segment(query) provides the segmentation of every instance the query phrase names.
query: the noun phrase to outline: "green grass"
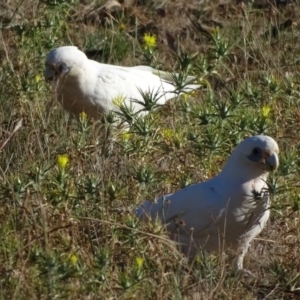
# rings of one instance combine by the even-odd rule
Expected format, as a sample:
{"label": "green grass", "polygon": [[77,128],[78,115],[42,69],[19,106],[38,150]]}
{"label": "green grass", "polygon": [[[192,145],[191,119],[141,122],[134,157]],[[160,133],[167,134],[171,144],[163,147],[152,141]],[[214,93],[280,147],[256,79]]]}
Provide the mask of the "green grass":
{"label": "green grass", "polygon": [[[299,252],[300,236],[299,155],[300,95],[299,62],[300,7],[297,0],[285,7],[258,7],[254,4],[221,4],[214,0],[199,6],[199,1],[166,1],[164,5],[156,1],[140,1],[130,6],[126,0],[122,5],[124,9],[107,13],[99,9],[105,2],[57,1],[11,1],[0,9],[1,42],[0,47],[0,120],[1,124],[0,193],[0,293],[2,299],[300,299],[300,273]],[[233,149],[244,137],[260,133],[268,134],[279,142],[281,167],[269,180],[272,197],[271,218],[262,233],[253,243],[245,259],[245,266],[255,274],[254,278],[243,278],[232,272],[230,255],[210,255],[202,252],[192,264],[188,264],[168,239],[162,226],[157,223],[142,223],[131,213],[141,201],[174,191],[194,182],[207,180],[217,174]],[[70,118],[56,102],[49,104],[52,98],[51,88],[42,78],[45,56],[52,48],[69,44],[77,45],[99,62],[127,65],[147,64],[171,72],[178,72],[183,78],[187,73],[197,76],[201,89],[191,95],[185,95],[156,110],[149,104],[149,115],[129,125],[129,131],[125,134],[109,117],[107,122],[87,122],[84,118],[80,121]],[[144,46],[144,33],[157,35],[157,46],[150,49]],[[66,167],[58,166],[57,156],[66,153],[70,160]],[[22,126],[4,146],[19,119],[23,120]]]}

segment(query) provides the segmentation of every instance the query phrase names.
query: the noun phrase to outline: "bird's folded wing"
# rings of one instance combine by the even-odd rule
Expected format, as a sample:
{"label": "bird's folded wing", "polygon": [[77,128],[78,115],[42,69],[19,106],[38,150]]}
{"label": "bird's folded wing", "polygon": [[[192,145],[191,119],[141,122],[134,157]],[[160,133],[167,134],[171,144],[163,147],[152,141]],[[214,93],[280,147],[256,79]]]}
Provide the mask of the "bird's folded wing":
{"label": "bird's folded wing", "polygon": [[153,219],[157,217],[163,221],[168,226],[168,230],[173,231],[178,225],[182,225],[185,230],[192,228],[196,231],[195,234],[199,234],[211,226],[216,226],[220,218],[224,211],[224,200],[218,192],[217,188],[214,183],[214,179],[207,182],[195,184],[187,187],[179,191],[160,198],[156,202],[146,201],[138,207],[137,215],[145,218],[145,217],[149,216]]}
{"label": "bird's folded wing", "polygon": [[93,63],[92,66],[96,69],[97,79],[95,90],[93,91],[95,94],[95,98],[97,102],[107,102],[105,103],[111,105],[116,98],[122,98],[126,99],[125,105],[129,106],[132,105],[135,112],[143,108],[143,107],[131,101],[134,100],[143,102],[143,96],[141,95],[141,91],[144,93],[151,93],[156,99],[158,104],[163,105],[167,100],[175,97],[177,95],[172,91],[176,90],[174,86],[161,80],[160,78],[150,73],[142,71],[130,70],[130,68],[119,68]]}

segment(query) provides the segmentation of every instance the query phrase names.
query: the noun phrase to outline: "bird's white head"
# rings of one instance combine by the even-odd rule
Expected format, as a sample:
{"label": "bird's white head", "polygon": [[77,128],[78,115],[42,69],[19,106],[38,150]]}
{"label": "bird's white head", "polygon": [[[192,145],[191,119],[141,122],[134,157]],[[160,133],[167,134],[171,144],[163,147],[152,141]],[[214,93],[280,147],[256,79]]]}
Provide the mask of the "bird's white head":
{"label": "bird's white head", "polygon": [[232,177],[236,172],[236,176],[241,176],[242,173],[246,177],[247,175],[252,176],[259,176],[264,173],[276,170],[279,165],[279,160],[278,156],[279,152],[279,148],[275,140],[269,136],[261,135],[257,135],[252,137],[247,138],[240,143],[235,149],[224,167],[222,173],[232,173]]}
{"label": "bird's white head", "polygon": [[44,76],[46,80],[56,80],[62,76],[69,73],[72,68],[77,67],[81,68],[86,63],[87,59],[86,55],[75,46],[64,46],[52,50],[47,56],[45,64]]}

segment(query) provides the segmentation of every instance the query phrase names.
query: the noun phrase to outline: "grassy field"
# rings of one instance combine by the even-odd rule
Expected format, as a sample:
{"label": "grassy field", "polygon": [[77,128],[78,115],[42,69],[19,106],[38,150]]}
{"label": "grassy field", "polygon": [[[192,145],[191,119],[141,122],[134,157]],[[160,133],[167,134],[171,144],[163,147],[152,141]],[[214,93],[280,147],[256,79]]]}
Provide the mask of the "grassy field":
{"label": "grassy field", "polygon": [[[42,1],[12,0],[0,4],[0,74],[1,78],[0,89],[1,154],[0,163],[0,299],[300,299],[300,188],[299,184],[300,68],[300,6],[298,1],[289,1],[288,5],[276,7],[263,1],[246,3],[235,1],[155,1],[127,1],[104,8],[105,1],[82,1],[46,0]],[[279,143],[281,168],[268,180],[272,197],[271,218],[261,235],[253,243],[245,259],[245,267],[254,273],[253,277],[242,277],[232,271],[230,255],[200,254],[192,264],[188,264],[169,241],[162,226],[157,223],[148,224],[140,222],[131,212],[141,201],[174,191],[195,182],[207,180],[218,173],[234,147],[244,138],[259,133],[269,134]],[[148,116],[131,124],[126,135],[115,125],[112,115],[106,121],[88,122],[84,116],[79,120],[72,119],[53,98],[50,85],[43,81],[45,55],[56,46],[75,44],[91,58],[106,63],[131,66],[141,64],[149,65],[166,71],[197,76],[201,89],[190,95],[183,95],[156,110],[151,108]]]}

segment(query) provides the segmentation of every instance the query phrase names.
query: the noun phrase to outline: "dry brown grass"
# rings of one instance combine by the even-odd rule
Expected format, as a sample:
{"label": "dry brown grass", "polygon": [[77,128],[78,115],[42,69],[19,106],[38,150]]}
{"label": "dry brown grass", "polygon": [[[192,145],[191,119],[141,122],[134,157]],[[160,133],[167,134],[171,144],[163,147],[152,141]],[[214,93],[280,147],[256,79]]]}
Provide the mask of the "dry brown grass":
{"label": "dry brown grass", "polygon": [[[0,163],[1,238],[0,253],[0,299],[280,299],[300,299],[300,272],[299,255],[300,233],[299,210],[299,126],[300,120],[299,89],[299,57],[300,9],[298,1],[291,1],[287,6],[261,5],[230,1],[123,1],[117,9],[103,9],[104,1],[8,1],[0,4],[0,57],[1,145],[10,135],[17,121],[23,118],[23,126],[2,149]],[[173,191],[193,182],[206,180],[218,173],[234,146],[245,136],[263,132],[271,135],[278,141],[281,151],[281,168],[269,181],[274,192],[271,219],[263,232],[253,244],[245,261],[246,267],[256,275],[252,278],[243,278],[232,272],[230,257],[201,254],[193,264],[188,264],[168,240],[160,224],[142,224],[130,213],[140,201]],[[50,87],[43,82],[42,75],[45,56],[53,47],[74,43],[98,61],[123,65],[150,64],[168,71],[181,70],[178,57],[183,57],[183,53],[198,53],[189,72],[198,76],[203,88],[186,102],[179,99],[150,114],[145,120],[151,129],[149,134],[133,133],[127,138],[114,128],[115,141],[107,141],[103,136],[103,125],[96,122],[89,126],[68,118],[59,105],[54,103],[50,112],[45,109],[51,97]],[[147,59],[141,45],[144,33],[156,34],[158,38],[157,51],[152,59]],[[69,154],[70,162],[63,179],[56,162],[57,154]],[[222,118],[221,104],[230,105],[235,97],[242,100],[230,112],[230,116]],[[270,115],[264,120],[261,114],[263,106],[271,106]],[[143,259],[140,267],[137,258]],[[108,151],[113,143],[113,151]]]}

